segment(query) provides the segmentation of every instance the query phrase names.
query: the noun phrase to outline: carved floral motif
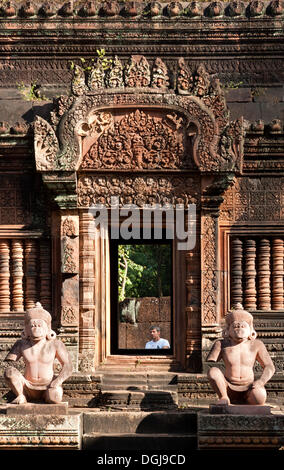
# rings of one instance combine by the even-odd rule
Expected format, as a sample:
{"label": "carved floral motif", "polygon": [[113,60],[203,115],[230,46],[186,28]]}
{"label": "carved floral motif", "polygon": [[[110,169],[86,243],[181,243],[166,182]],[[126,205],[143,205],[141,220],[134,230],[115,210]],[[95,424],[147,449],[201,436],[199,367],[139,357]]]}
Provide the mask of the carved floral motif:
{"label": "carved floral motif", "polygon": [[74,247],[70,244],[66,238],[63,241],[62,263],[62,272],[64,273],[73,274],[71,273],[76,273],[77,269],[77,267],[74,259],[75,257],[75,252]]}
{"label": "carved floral motif", "polygon": [[130,175],[116,176],[112,176],[100,175],[83,175],[79,178],[78,185],[78,201],[79,207],[88,207],[98,204],[103,204],[109,207],[111,203],[111,196],[119,196],[119,201],[121,205],[130,204],[136,204],[139,208],[146,204],[160,204],[164,205],[169,204],[185,204],[185,206],[192,203],[198,203],[199,186],[197,180],[191,177],[179,176],[141,176],[133,177]]}
{"label": "carved floral motif", "polygon": [[217,219],[213,217],[209,214],[202,217],[201,225],[202,245],[202,269],[201,273],[202,279],[202,297],[201,301],[202,309],[202,325],[217,323],[217,298],[216,300],[217,292],[217,273],[216,258],[217,248],[215,245]]}

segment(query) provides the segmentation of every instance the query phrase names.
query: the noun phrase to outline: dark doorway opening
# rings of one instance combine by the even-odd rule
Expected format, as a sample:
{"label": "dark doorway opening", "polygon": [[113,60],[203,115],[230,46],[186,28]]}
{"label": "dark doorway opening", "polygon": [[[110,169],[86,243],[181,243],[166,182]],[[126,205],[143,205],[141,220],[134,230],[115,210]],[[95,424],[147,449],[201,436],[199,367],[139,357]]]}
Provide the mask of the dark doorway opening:
{"label": "dark doorway opening", "polygon": [[[173,265],[172,240],[166,239],[164,232],[161,240],[110,240],[111,303],[111,354],[140,355],[173,355],[173,349]],[[159,336],[153,337],[150,327],[160,330],[160,338],[166,341],[160,341]],[[144,348],[148,342],[147,349]]]}

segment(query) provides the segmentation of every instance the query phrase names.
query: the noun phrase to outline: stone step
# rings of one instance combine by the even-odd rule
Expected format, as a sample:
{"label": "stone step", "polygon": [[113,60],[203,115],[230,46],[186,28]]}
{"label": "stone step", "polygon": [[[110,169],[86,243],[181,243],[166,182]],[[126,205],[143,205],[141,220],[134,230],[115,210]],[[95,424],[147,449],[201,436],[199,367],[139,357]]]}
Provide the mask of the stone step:
{"label": "stone step", "polygon": [[98,406],[104,408],[113,409],[111,408],[124,409],[128,408],[132,409],[151,410],[172,409],[176,409],[178,405],[178,392],[154,390],[150,391],[146,390],[110,390],[102,392],[99,397]]}
{"label": "stone step", "polygon": [[153,390],[154,391],[173,392],[177,391],[177,386],[173,385],[166,384],[154,385],[148,386],[150,385],[140,384],[132,384],[130,383],[126,384],[116,383],[118,384],[111,383],[109,384],[105,384],[99,385],[99,389],[102,391],[121,390],[122,388],[126,391],[130,390],[143,391],[147,390],[149,391]]}
{"label": "stone step", "polygon": [[115,413],[100,411],[98,412],[85,412],[83,415],[83,434],[102,433],[100,434],[115,433],[135,433],[139,434],[143,433],[150,434],[162,433],[179,434],[191,434],[197,432],[197,413],[184,411],[154,412],[121,412],[117,411]]}
{"label": "stone step", "polygon": [[108,391],[117,390],[122,390],[122,388],[126,391],[137,390],[137,391],[141,390],[141,391],[145,390],[149,389],[148,388],[147,384],[139,384],[135,383],[131,384],[132,383],[124,384],[120,383],[114,384],[116,383],[112,383],[108,384],[103,384],[99,386],[99,389],[104,392]]}
{"label": "stone step", "polygon": [[143,434],[129,433],[121,434],[117,433],[109,434],[92,433],[83,435],[82,444],[82,450],[92,450],[109,451],[110,448],[113,451],[152,451],[175,451],[181,453],[181,449],[186,449],[186,452],[197,449],[197,438],[196,434],[189,435],[177,434]]}
{"label": "stone step", "polygon": [[147,381],[147,375],[146,373],[140,374],[142,373],[133,373],[129,374],[123,373],[105,373],[104,375],[103,373],[102,380],[104,381],[121,380],[125,381],[130,380],[134,380]]}

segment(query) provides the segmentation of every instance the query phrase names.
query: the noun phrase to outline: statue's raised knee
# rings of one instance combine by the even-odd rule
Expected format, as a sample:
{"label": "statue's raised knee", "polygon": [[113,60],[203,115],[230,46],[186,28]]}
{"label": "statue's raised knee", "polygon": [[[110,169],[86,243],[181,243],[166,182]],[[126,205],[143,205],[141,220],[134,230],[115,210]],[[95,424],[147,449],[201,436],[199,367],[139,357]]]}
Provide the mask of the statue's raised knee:
{"label": "statue's raised knee", "polygon": [[5,379],[10,381],[14,379],[14,378],[18,378],[21,375],[19,371],[15,368],[11,366],[9,367],[7,367],[4,372],[4,377]]}

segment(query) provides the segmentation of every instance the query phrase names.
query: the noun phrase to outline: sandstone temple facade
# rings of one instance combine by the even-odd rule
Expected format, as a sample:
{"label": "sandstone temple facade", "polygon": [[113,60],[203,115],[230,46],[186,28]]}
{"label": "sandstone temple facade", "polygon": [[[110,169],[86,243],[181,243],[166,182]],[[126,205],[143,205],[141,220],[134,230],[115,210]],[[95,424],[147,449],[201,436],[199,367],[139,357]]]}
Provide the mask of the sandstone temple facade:
{"label": "sandstone temple facade", "polygon": [[[214,341],[221,335],[223,319],[227,311],[239,302],[252,313],[258,335],[265,343],[274,361],[276,373],[267,386],[268,397],[283,401],[284,385],[284,310],[283,287],[284,238],[283,21],[283,1],[254,1],[248,2],[77,2],[1,2],[0,8],[0,361],[21,333],[24,311],[39,301],[52,314],[53,328],[67,347],[72,357],[74,373],[64,386],[69,403],[82,406],[94,402],[108,374],[150,373],[153,381],[164,375],[174,380],[179,401],[188,402],[213,396],[206,378],[206,356]],[[146,204],[196,205],[196,244],[191,250],[178,250],[176,240],[172,240],[171,350],[168,354],[145,354],[140,351],[112,349],[112,340],[116,330],[112,315],[112,270],[110,224],[105,238],[97,238],[90,209],[98,203],[110,210],[112,197],[119,197],[120,204],[134,204],[141,208]],[[152,313],[145,309],[150,326]],[[1,379],[2,396],[7,391]]]}

